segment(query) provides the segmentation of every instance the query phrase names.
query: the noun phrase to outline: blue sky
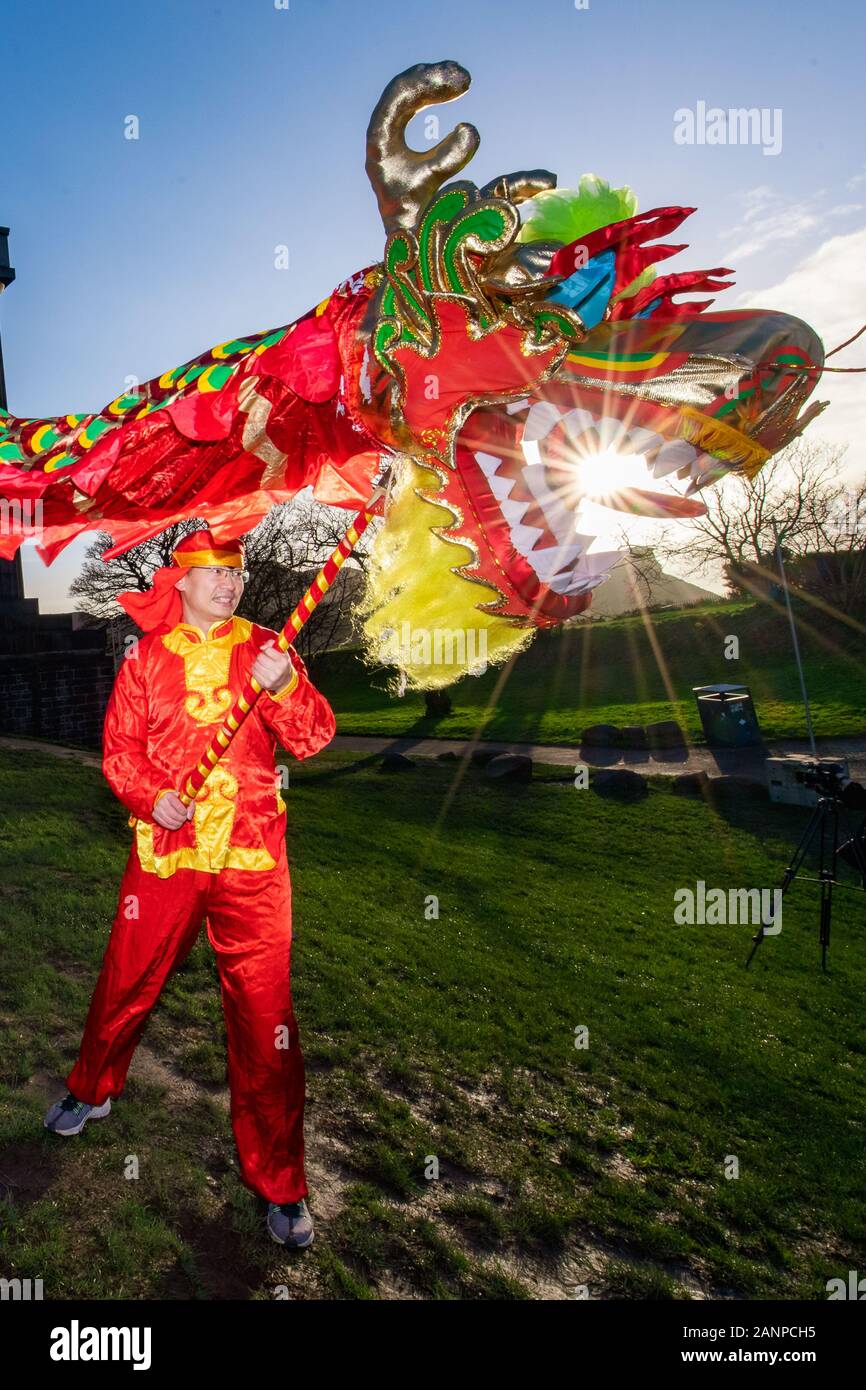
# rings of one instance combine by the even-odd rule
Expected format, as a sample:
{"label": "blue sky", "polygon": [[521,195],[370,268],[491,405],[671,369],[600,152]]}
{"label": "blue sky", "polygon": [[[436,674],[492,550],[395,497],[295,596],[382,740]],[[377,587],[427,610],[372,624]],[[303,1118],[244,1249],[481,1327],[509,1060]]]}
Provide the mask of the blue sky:
{"label": "blue sky", "polygon": [[[690,244],[675,268],[732,264],[738,273],[728,303],[759,301],[806,316],[832,346],[866,319],[866,181],[863,11],[851,0],[759,6],[738,0],[717,7],[674,0],[590,0],[586,10],[567,0],[442,0],[399,4],[391,0],[291,0],[287,11],[261,0],[212,5],[201,0],[150,1],[147,6],[47,0],[4,13],[0,128],[4,132],[0,222],[11,226],[10,252],[19,277],[0,304],[10,410],[32,416],[98,409],[121,391],[127,373],[145,380],[230,337],[289,323],[355,269],[381,257],[384,237],[364,170],[364,135],[370,111],[388,78],[413,63],[454,57],[473,73],[473,87],[459,102],[439,110],[443,125],[464,118],[479,127],[482,147],[467,172],[479,184],[502,171],[539,165],[555,170],[564,188],[588,171],[635,188],[642,208],[673,202],[699,207],[683,231]],[[674,140],[674,112],[702,101],[709,106],[781,110],[781,153],[767,156],[759,145],[681,145]],[[60,609],[84,547],[79,544],[47,571],[29,548],[24,559],[28,591]],[[837,437],[851,437],[862,415],[860,378],[838,379]],[[123,139],[125,117],[140,118],[140,140]],[[289,270],[274,269],[274,246],[289,246]]]}

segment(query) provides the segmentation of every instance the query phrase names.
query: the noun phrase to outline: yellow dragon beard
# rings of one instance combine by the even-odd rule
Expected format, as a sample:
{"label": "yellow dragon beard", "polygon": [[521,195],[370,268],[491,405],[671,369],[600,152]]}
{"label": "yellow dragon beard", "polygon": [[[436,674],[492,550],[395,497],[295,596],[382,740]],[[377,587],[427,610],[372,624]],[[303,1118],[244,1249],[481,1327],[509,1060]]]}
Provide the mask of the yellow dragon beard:
{"label": "yellow dragon beard", "polygon": [[[442,688],[473,672],[501,664],[529,644],[536,628],[494,615],[477,607],[500,597],[492,587],[453,572],[475,558],[467,545],[438,536],[433,529],[455,525],[453,508],[433,498],[442,486],[435,472],[408,456],[400,456],[385,521],[370,550],[365,593],[357,612],[363,620],[364,651],[367,662],[395,664],[405,675],[405,684],[414,689]],[[397,690],[400,678],[395,676],[391,689]]]}

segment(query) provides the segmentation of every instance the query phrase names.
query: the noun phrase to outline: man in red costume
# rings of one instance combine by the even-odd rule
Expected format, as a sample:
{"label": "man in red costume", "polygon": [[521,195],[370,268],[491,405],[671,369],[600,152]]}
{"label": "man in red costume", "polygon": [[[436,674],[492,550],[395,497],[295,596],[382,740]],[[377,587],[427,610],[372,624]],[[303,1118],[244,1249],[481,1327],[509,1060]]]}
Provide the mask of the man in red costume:
{"label": "man in red costume", "polygon": [[[276,780],[274,758],[277,741],[298,759],[312,756],[332,739],[336,725],[331,707],[310,681],[301,657],[278,650],[274,632],[233,615],[243,593],[244,557],[241,543],[217,546],[208,530],[187,535],[146,594],[124,593],[119,600],[145,633],[122,663],[105,713],[103,771],[135,830],[106,953],[89,1011],[78,1060],[66,1079],[70,1094],[49,1109],[44,1125],[60,1135],[79,1134],[88,1119],[105,1117],[122,1090],[136,1045],[168,975],[188,956],[204,918],[220,974],[227,1039],[232,1122],[243,1183],[268,1201],[267,1230],[281,1244],[306,1247],[314,1239],[304,1167],[303,1117],[306,1079],[290,990],[291,888],[286,856],[286,810]],[[251,674],[264,690],[194,802],[187,808],[177,793]]]}

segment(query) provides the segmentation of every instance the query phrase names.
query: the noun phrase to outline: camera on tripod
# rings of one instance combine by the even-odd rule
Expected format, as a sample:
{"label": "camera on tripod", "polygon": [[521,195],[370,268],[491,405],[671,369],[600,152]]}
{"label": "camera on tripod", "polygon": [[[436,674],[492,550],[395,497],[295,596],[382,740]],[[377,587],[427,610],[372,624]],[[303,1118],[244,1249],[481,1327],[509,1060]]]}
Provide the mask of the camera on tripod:
{"label": "camera on tripod", "polygon": [[[866,810],[866,788],[848,776],[846,763],[830,759],[819,759],[794,769],[794,778],[801,784],[815,791],[819,798],[825,798],[839,806],[855,812]],[[859,830],[838,846],[838,856],[860,874],[863,887],[866,888],[866,821]]]}
{"label": "camera on tripod", "polygon": [[831,759],[819,759],[793,770],[796,780],[807,787],[816,791],[818,795],[838,801],[851,810],[866,810],[866,788],[861,784],[854,781],[848,776],[846,763]]}
{"label": "camera on tripod", "polygon": [[[811,848],[817,853],[817,876],[802,875],[808,880],[818,883],[821,891],[819,933],[822,969],[826,970],[826,960],[829,943],[834,887],[852,887],[866,891],[866,820],[855,830],[848,813],[866,810],[866,787],[850,779],[846,762],[818,757],[799,645],[785,569],[778,525],[774,522],[776,552],[802,694],[812,760],[794,768],[783,759],[771,759],[776,777],[768,770],[770,793],[773,800],[799,801],[804,794],[797,795],[789,777],[792,770],[795,782],[817,796],[811,815],[782,879],[780,893],[785,894],[794,882]],[[840,858],[854,869],[860,880],[859,886],[842,883],[837,879],[837,862]],[[746,964],[750,964],[771,923],[762,920],[761,928],[755,936]],[[840,828],[849,837],[840,844]]]}

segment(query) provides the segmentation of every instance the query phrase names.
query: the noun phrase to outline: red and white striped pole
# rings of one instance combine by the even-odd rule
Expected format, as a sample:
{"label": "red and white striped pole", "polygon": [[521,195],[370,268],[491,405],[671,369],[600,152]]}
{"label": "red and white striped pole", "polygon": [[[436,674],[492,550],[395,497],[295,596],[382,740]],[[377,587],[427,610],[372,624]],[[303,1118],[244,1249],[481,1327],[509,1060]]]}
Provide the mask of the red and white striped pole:
{"label": "red and white striped pole", "polygon": [[[386,495],[386,478],[374,490],[367,504],[357,513],[338,544],[293,610],[277,639],[277,646],[284,651],[288,649],[332,584],[345,561],[351,554],[375,516],[382,514],[382,504]],[[264,689],[251,676],[233,707],[224,720],[194,771],[188,775],[179,796],[186,806],[195,798],[220,760]]]}

